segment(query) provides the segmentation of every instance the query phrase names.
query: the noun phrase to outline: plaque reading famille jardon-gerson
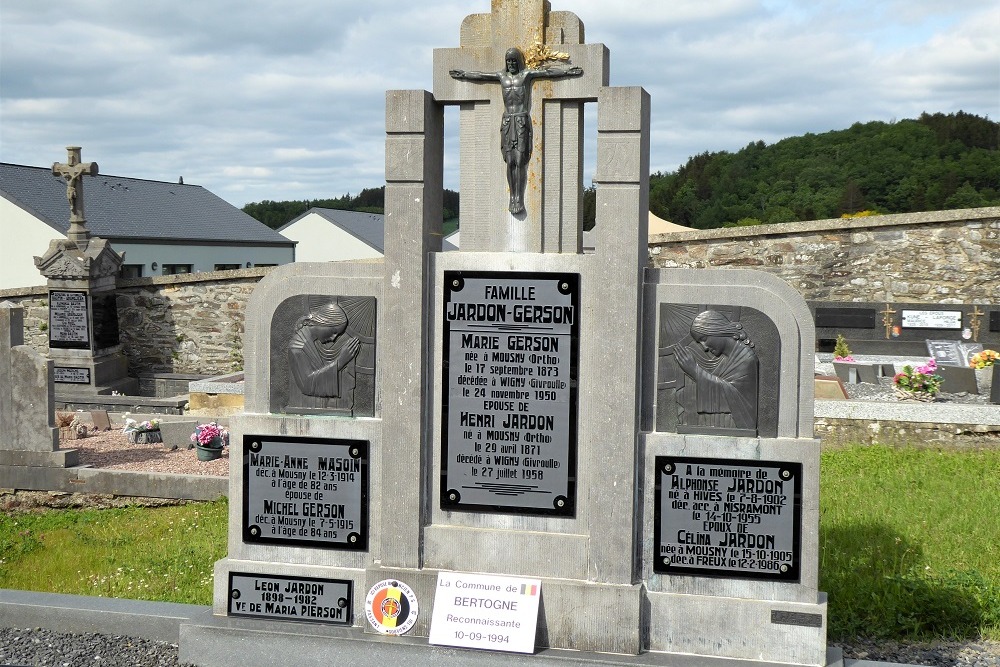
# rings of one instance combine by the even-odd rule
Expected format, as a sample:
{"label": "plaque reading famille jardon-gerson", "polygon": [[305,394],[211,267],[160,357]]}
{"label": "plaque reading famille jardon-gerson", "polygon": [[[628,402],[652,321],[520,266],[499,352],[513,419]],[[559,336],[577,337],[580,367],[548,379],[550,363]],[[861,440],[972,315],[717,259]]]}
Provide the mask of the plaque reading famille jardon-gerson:
{"label": "plaque reading famille jardon-gerson", "polygon": [[347,550],[366,550],[368,541],[368,445],[367,441],[276,436],[245,435],[243,445],[244,487],[243,510],[243,537],[245,542],[310,546]]}
{"label": "plaque reading famille jardon-gerson", "polygon": [[667,574],[683,574],[797,581],[800,569],[800,531],[802,464],[794,462],[749,461],[659,456],[655,458],[656,472],[654,532],[654,571]]}
{"label": "plaque reading famille jardon-gerson", "polygon": [[441,508],[570,516],[575,512],[577,377],[579,314],[579,278],[578,274],[446,271],[444,287]]}

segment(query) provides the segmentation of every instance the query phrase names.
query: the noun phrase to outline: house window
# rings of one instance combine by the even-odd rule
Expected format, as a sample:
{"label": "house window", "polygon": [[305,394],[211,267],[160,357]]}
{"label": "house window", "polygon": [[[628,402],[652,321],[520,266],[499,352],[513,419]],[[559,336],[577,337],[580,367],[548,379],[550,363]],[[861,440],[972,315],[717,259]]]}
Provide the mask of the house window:
{"label": "house window", "polygon": [[231,270],[237,270],[243,267],[242,265],[237,263],[238,264],[214,264],[214,271]]}
{"label": "house window", "polygon": [[144,264],[123,264],[120,268],[119,278],[128,279],[142,278],[144,269]]}
{"label": "house window", "polygon": [[164,275],[187,274],[192,272],[192,264],[163,264],[162,269],[162,274]]}

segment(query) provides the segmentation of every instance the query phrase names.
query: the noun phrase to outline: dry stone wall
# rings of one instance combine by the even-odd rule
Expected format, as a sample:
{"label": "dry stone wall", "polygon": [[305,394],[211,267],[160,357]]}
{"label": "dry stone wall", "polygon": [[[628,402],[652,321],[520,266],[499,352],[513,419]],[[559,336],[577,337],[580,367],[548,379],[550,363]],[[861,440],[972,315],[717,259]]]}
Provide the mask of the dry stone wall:
{"label": "dry stone wall", "polygon": [[[118,282],[117,301],[122,349],[128,358],[130,374],[159,373],[176,373],[206,375],[219,375],[242,369],[242,345],[246,302],[254,287],[271,268],[252,269],[145,278]],[[46,287],[0,291],[0,299],[20,304],[25,310],[25,343],[44,354],[48,352],[48,308]]]}
{"label": "dry stone wall", "polygon": [[853,302],[900,302],[933,304],[998,302],[1000,291],[1000,207],[841,219],[662,234],[650,239],[650,264],[656,268],[752,268],[774,273],[800,292],[808,301]]}
{"label": "dry stone wall", "polygon": [[[819,221],[663,234],[652,238],[649,248],[650,264],[656,268],[753,268],[776,274],[812,301],[946,303],[996,303],[1000,296],[1000,207]],[[119,282],[118,300],[121,340],[133,375],[156,372],[218,375],[241,369],[245,305],[255,285],[269,269],[255,269],[146,278]],[[0,291],[0,301],[8,300],[24,306],[25,342],[46,355],[48,316],[47,289],[39,287]]]}

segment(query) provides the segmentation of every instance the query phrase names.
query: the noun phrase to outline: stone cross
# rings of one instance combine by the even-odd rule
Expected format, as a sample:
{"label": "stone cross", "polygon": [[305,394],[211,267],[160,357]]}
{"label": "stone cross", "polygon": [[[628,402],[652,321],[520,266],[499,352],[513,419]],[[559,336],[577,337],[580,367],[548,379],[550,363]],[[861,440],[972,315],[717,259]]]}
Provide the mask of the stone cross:
{"label": "stone cross", "polygon": [[[462,250],[524,252],[579,252],[581,234],[583,102],[596,101],[600,88],[608,83],[608,54],[603,44],[583,45],[583,24],[571,12],[551,12],[549,3],[543,0],[493,0],[491,14],[470,15],[462,25],[459,49],[435,49],[434,60],[434,98],[441,104],[460,104],[460,190],[462,194]],[[500,72],[505,68],[505,55],[511,47],[521,50],[532,68],[535,55],[562,51],[570,57],[558,65],[582,69],[583,75],[533,81],[531,90],[529,114],[533,131],[521,212],[519,206],[511,213],[509,203],[515,193],[508,191],[507,167],[502,156],[500,131],[506,106],[501,85],[452,78],[451,71]]]}
{"label": "stone cross", "polygon": [[99,172],[98,166],[96,162],[81,163],[81,148],[77,146],[67,146],[67,164],[59,163],[54,163],[52,167],[52,174],[63,178],[67,183],[67,198],[70,208],[70,225],[67,237],[76,244],[82,250],[86,245],[89,238],[89,233],[85,226],[83,187],[82,175],[96,176]]}

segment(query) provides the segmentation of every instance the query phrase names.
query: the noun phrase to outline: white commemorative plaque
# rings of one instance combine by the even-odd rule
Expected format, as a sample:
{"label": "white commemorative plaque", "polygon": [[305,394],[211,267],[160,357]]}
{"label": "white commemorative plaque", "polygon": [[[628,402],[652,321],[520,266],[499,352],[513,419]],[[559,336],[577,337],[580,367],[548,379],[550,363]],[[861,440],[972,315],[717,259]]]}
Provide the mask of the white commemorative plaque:
{"label": "white commemorative plaque", "polygon": [[579,274],[446,271],[444,288],[441,501],[442,509],[571,516],[575,513],[577,438],[576,428],[579,321]]}
{"label": "white commemorative plaque", "polygon": [[79,384],[89,384],[91,377],[90,368],[72,367],[68,367],[54,366],[54,381],[58,383]]}
{"label": "white commemorative plaque", "polygon": [[902,312],[901,326],[907,329],[927,329],[960,330],[962,326],[962,311],[930,310],[904,310]]}
{"label": "white commemorative plaque", "polygon": [[794,462],[755,461],[658,456],[655,460],[656,470],[654,533],[654,571],[662,573],[797,581],[799,577],[802,464]]}
{"label": "white commemorative plaque", "polygon": [[515,577],[447,572],[439,572],[429,639],[430,644],[525,653],[534,653],[541,585],[540,580]]}

